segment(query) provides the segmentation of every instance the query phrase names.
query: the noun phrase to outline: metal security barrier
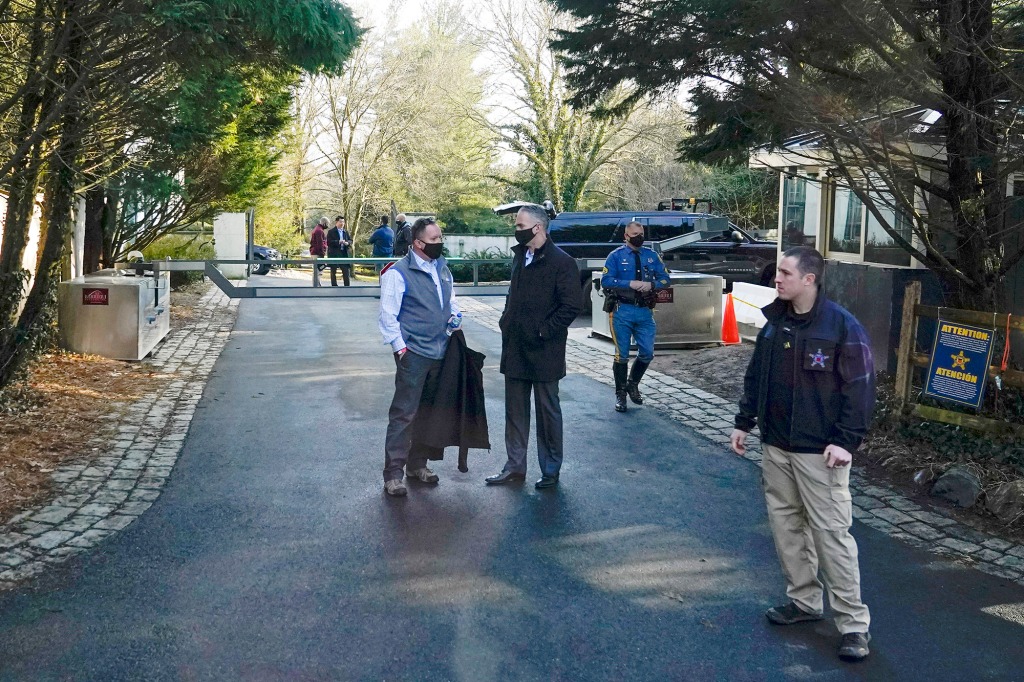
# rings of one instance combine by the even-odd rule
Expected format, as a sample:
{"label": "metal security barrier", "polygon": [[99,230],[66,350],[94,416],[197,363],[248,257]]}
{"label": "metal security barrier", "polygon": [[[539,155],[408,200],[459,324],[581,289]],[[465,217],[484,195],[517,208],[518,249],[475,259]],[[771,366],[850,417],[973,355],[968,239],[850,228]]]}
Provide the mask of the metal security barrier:
{"label": "metal security barrier", "polygon": [[[299,285],[295,286],[237,286],[218,269],[222,265],[324,265],[362,265],[383,266],[399,259],[391,258],[310,258],[270,260],[257,259],[243,260],[225,259],[203,260],[166,260],[130,263],[125,267],[139,272],[152,271],[158,279],[161,272],[201,271],[230,298],[380,298],[380,283],[364,282],[347,287]],[[472,265],[473,279],[471,284],[454,284],[455,295],[476,296],[506,296],[508,291],[508,282],[480,283],[480,265],[511,265],[512,259],[489,259],[452,258],[446,259],[449,266]]]}

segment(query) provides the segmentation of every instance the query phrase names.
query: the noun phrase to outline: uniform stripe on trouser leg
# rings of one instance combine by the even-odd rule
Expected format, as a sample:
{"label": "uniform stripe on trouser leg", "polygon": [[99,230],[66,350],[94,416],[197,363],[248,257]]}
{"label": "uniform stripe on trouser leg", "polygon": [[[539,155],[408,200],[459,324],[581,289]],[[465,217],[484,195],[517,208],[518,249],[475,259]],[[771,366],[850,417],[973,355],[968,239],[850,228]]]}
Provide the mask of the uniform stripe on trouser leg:
{"label": "uniform stripe on trouser leg", "polygon": [[[619,351],[619,347],[616,335],[615,329],[614,312],[608,313],[610,334],[615,349],[614,358],[614,362],[621,362]],[[628,361],[628,357],[627,355],[626,361]]]}

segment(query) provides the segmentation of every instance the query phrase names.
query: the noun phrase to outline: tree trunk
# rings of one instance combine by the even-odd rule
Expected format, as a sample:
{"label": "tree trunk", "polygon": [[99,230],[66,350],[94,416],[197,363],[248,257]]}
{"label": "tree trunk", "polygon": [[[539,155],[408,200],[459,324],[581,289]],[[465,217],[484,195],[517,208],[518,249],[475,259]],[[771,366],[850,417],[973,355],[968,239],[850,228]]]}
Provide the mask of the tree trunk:
{"label": "tree trunk", "polygon": [[84,245],[83,248],[83,273],[91,273],[101,268],[104,251],[104,217],[106,197],[105,190],[101,185],[87,191],[86,198]]}
{"label": "tree trunk", "polygon": [[948,182],[952,199],[950,207],[957,239],[957,261],[961,271],[973,274],[969,285],[960,280],[952,280],[955,306],[970,309],[995,310],[999,303],[1001,284],[999,273],[1002,256],[998,234],[1005,197],[999,170],[1000,162],[995,121],[997,92],[992,51],[992,0],[942,0],[938,5],[943,50],[938,61],[943,90],[948,102],[943,113],[947,126],[946,143]]}
{"label": "tree trunk", "polygon": [[[58,129],[59,141],[57,148],[48,158],[48,177],[43,220],[45,231],[34,281],[16,325],[4,324],[0,336],[0,387],[6,386],[17,376],[43,340],[56,310],[54,296],[56,285],[60,281],[61,261],[67,236],[71,230],[72,210],[81,134],[77,104],[65,102],[66,107]],[[81,64],[77,61],[83,37],[82,30],[76,23],[67,46],[67,51],[54,80],[60,84],[58,92],[66,93],[69,86],[77,77]],[[74,0],[68,0],[57,12],[74,23]],[[5,309],[0,309],[0,313],[14,316]],[[6,307],[9,301],[3,300],[0,304]]]}
{"label": "tree trunk", "polygon": [[[0,246],[0,342],[4,341],[16,318],[29,274],[23,267],[39,179],[41,144],[35,144],[27,154],[14,164],[9,177],[7,210],[4,223],[3,240]],[[45,1],[37,0],[31,36],[29,40],[29,53],[24,74],[24,83],[36,83],[29,87],[22,101],[17,130],[13,136],[14,140],[25,140],[34,132],[44,100],[39,65],[45,45],[45,27],[42,20],[45,12]]]}

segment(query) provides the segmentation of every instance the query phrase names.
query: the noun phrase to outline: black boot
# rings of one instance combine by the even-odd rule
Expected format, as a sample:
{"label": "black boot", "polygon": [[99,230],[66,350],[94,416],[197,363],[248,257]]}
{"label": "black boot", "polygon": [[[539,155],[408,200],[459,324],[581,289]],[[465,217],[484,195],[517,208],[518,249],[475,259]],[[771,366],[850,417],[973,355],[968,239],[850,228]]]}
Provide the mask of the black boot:
{"label": "black boot", "polygon": [[638,405],[643,404],[643,398],[638,387],[641,380],[650,363],[637,359],[633,364],[626,385],[626,391],[633,402]]}
{"label": "black boot", "polygon": [[613,374],[615,382],[615,393],[616,397],[615,410],[618,412],[625,412],[627,409],[626,396],[627,371],[628,367],[627,363],[613,362]]}

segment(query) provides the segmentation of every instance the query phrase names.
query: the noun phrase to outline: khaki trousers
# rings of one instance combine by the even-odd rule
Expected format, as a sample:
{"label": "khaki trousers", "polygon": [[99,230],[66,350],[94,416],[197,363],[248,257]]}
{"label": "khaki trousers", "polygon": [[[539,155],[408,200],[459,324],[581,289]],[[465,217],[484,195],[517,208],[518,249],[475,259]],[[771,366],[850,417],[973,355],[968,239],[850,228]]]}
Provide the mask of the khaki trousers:
{"label": "khaki trousers", "polygon": [[868,632],[870,623],[869,610],[861,601],[857,543],[849,532],[852,521],[852,503],[849,488],[850,467],[827,468],[823,455],[796,453],[763,444],[763,481],[769,519],[778,554],[787,583],[787,596],[807,612],[821,613],[823,609],[823,586],[818,577],[819,566],[829,593],[829,600],[839,633]]}

